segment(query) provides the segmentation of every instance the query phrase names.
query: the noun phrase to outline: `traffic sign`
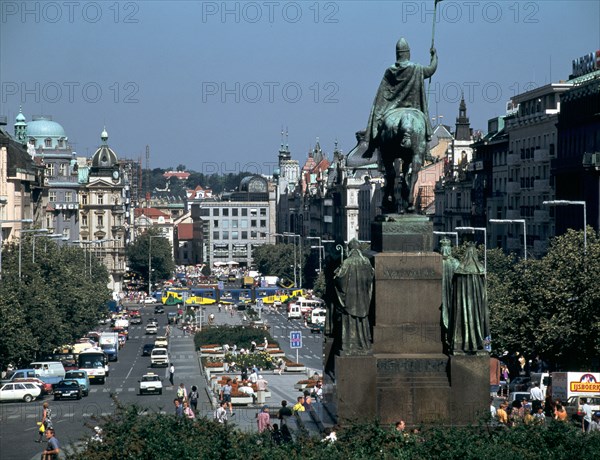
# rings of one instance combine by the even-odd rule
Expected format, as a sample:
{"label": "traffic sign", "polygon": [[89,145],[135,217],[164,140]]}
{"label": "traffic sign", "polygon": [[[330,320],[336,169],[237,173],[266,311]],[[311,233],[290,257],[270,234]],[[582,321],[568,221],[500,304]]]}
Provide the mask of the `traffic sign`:
{"label": "traffic sign", "polygon": [[296,348],[302,348],[302,332],[300,331],[294,331],[290,332],[290,346],[292,349]]}

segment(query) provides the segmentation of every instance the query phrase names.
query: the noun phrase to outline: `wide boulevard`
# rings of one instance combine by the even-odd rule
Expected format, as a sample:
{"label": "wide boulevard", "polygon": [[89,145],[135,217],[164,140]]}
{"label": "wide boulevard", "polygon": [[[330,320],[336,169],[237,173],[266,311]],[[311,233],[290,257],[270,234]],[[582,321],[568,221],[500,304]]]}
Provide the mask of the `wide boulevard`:
{"label": "wide boulevard", "polygon": [[[0,459],[5,460],[38,459],[46,441],[40,444],[35,442],[38,437],[37,421],[41,420],[42,403],[47,400],[52,408],[54,426],[61,446],[76,445],[91,437],[94,426],[102,423],[102,418],[114,413],[117,403],[136,404],[142,412],[172,413],[176,387],[183,382],[188,389],[193,385],[198,385],[200,397],[198,408],[201,416],[213,413],[200,369],[192,338],[172,326],[169,343],[170,360],[175,364],[175,387],[170,387],[167,368],[150,369],[150,358],[142,356],[143,344],[155,342],[155,335],[145,335],[145,325],[150,317],[158,318],[159,326],[158,335],[165,335],[168,311],[175,311],[176,307],[165,307],[165,314],[154,314],[154,305],[140,307],[143,321],[141,325],[131,325],[127,343],[119,352],[119,361],[110,363],[110,375],[104,385],[92,384],[89,395],[80,400],[53,401],[52,396],[47,396],[32,403],[10,402],[0,404]],[[290,349],[290,331],[302,331],[303,347],[297,351],[299,360],[309,368],[322,372],[322,334],[311,334],[302,321],[296,320],[288,321],[284,312],[270,312],[264,310],[261,317],[269,327],[272,336],[291,359],[295,361],[296,349]],[[138,381],[146,372],[154,372],[161,376],[164,388],[162,395],[138,395]],[[207,307],[207,313],[215,313],[215,324],[242,324],[244,319],[244,312],[236,312],[232,318],[224,309],[221,313],[214,307]]]}

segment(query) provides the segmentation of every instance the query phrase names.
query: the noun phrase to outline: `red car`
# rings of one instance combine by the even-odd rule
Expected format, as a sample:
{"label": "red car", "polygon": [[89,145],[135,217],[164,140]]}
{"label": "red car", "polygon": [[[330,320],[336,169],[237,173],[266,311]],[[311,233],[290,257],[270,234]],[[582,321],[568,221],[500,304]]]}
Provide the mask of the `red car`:
{"label": "red car", "polygon": [[27,378],[23,379],[15,379],[14,382],[25,382],[32,383],[40,387],[41,389],[41,393],[42,395],[47,394],[52,394],[53,392],[53,388],[52,384],[48,383],[45,382],[40,379],[36,378]]}

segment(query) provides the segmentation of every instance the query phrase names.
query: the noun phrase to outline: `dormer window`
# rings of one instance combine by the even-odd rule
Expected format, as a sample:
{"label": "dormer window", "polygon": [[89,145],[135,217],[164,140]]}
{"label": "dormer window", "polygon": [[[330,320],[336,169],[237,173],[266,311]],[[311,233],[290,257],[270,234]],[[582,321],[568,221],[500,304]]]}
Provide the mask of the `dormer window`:
{"label": "dormer window", "polygon": [[64,148],[64,140],[60,139],[58,142],[58,147],[60,148]]}
{"label": "dormer window", "polygon": [[50,138],[46,138],[44,141],[44,144],[45,148],[51,148],[52,146],[52,140]]}

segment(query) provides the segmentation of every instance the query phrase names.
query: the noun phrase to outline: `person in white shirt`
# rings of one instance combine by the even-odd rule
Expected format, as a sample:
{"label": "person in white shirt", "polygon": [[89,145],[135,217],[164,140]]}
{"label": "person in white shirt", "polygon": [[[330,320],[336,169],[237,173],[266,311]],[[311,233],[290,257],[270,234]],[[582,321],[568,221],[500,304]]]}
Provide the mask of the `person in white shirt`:
{"label": "person in white shirt", "polygon": [[588,401],[586,398],[582,398],[581,403],[582,401],[582,407],[581,409],[584,415],[583,417],[582,426],[583,432],[589,432],[592,421],[592,411],[591,407],[588,403]]}
{"label": "person in white shirt", "polygon": [[534,382],[533,386],[530,391],[530,396],[532,400],[536,401],[542,401],[544,398],[542,390],[539,388],[539,384]]}

